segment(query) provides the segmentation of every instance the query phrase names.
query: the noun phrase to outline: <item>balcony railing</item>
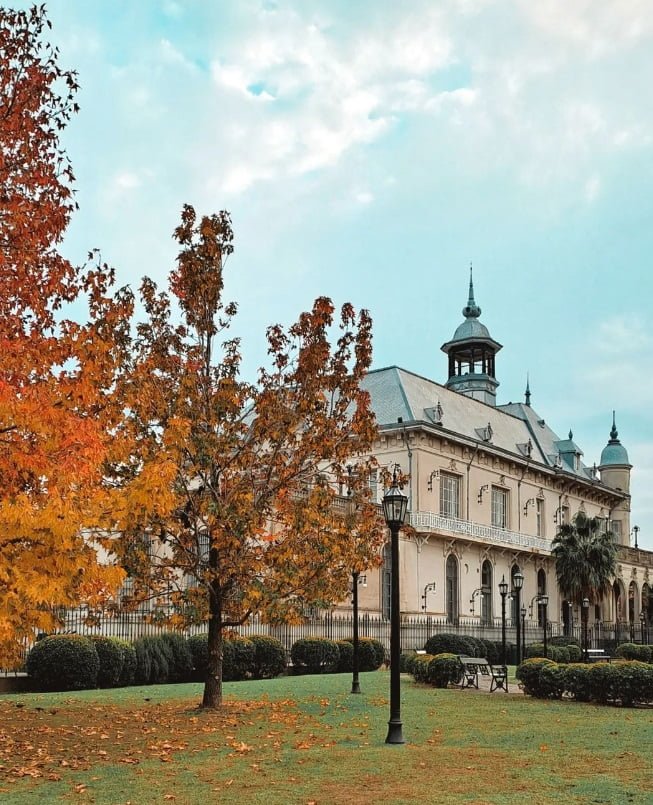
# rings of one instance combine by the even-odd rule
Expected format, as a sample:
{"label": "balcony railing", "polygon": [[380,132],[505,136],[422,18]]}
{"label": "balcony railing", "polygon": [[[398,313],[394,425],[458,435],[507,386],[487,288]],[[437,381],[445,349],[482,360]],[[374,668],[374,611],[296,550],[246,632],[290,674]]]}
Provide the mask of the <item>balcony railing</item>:
{"label": "balcony railing", "polygon": [[441,515],[431,512],[410,512],[410,525],[418,531],[429,531],[463,535],[477,539],[501,545],[515,546],[550,553],[550,541],[541,537],[533,536],[474,522]]}

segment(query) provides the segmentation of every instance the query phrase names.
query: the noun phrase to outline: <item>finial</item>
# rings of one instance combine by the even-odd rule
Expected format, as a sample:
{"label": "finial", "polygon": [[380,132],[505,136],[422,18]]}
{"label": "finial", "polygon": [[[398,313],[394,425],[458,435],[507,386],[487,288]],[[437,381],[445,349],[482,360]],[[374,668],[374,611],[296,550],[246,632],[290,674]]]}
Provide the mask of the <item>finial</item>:
{"label": "finial", "polygon": [[473,279],[473,271],[471,261],[470,263],[470,270],[469,293],[467,305],[462,311],[464,318],[478,318],[481,314],[481,308],[476,304],[474,296]]}
{"label": "finial", "polygon": [[613,419],[612,428],[610,432],[610,437],[612,441],[614,441],[618,440],[618,432],[616,426],[615,410],[613,410]]}
{"label": "finial", "polygon": [[573,441],[573,433],[571,429],[570,430],[568,436],[569,441]]}
{"label": "finial", "polygon": [[530,407],[531,402],[530,404],[531,393],[529,383],[529,374],[527,371],[527,380],[525,394],[525,404]]}

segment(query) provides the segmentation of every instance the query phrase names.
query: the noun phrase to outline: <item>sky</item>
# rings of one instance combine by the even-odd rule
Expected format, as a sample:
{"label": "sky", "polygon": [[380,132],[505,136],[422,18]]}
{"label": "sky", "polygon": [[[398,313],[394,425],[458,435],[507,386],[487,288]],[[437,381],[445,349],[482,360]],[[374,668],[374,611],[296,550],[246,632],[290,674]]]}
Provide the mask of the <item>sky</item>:
{"label": "sky", "polygon": [[76,172],[78,210],[63,249],[78,262],[94,246],[116,269],[119,283],[137,287],[144,273],[164,284],[176,257],[172,234],[185,202],[203,214],[229,209],[235,230],[235,249],[226,266],[225,296],[240,305],[232,333],[243,338],[244,372],[252,374],[266,361],[265,330],[271,323],[289,324],[320,295],[370,309],[374,321],[374,367],[398,365],[444,384],[448,364],[440,348],[462,320],[471,262],[481,320],[503,347],[497,358],[498,402],[522,400],[528,372],[534,409],[564,438],[571,429],[588,465],[598,463],[616,411],[618,434],[632,462],[632,524],[640,525],[639,545],[653,550],[653,331],[649,312],[653,280],[646,266],[653,251],[653,104],[653,12],[649,0],[412,0],[403,4],[387,0],[50,0],[47,5],[62,66],[79,71],[81,110],[62,137]]}

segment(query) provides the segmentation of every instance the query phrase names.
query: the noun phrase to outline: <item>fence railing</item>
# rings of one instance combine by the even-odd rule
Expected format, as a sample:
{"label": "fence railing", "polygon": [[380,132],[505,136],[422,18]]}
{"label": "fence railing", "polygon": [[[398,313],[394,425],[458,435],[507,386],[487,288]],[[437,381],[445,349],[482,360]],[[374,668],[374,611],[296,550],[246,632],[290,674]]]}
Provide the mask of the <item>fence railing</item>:
{"label": "fence railing", "polygon": [[[151,610],[97,614],[92,617],[83,608],[63,612],[59,633],[112,636],[133,640],[143,636],[156,635],[170,630],[165,624],[153,621]],[[307,637],[323,637],[336,640],[351,638],[353,633],[353,617],[351,613],[326,612],[297,624],[270,625],[255,617],[235,631],[241,635],[268,634],[280,640],[288,653],[296,640]],[[401,620],[401,650],[421,650],[430,636],[447,632],[497,641],[501,640],[502,626],[500,617],[484,624],[475,619],[460,617],[455,624],[444,618],[422,616],[404,616]],[[618,644],[625,642],[649,643],[649,630],[631,623],[594,623],[587,626],[588,647],[603,649],[611,653]],[[382,642],[388,652],[390,644],[390,622],[377,615],[362,613],[359,618],[359,636],[374,638]],[[547,629],[548,639],[563,635],[575,637],[583,646],[583,628],[580,622],[565,626],[558,623],[549,623]],[[535,621],[526,620],[522,633],[525,645],[543,641],[543,628]],[[509,646],[516,644],[516,625],[508,618],[506,624],[506,641]],[[199,623],[182,631],[186,636],[206,631],[207,624]],[[31,646],[25,643],[25,656]],[[0,671],[5,674],[13,672]]]}

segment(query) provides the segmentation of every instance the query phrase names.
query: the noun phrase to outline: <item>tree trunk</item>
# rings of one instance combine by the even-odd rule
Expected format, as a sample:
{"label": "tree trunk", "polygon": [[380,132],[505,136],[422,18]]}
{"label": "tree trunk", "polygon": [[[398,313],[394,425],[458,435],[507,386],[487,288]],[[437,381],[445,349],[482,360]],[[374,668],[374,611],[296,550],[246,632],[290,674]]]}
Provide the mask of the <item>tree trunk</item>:
{"label": "tree trunk", "polygon": [[207,672],[202,703],[202,708],[216,709],[222,706],[223,643],[221,601],[219,587],[212,585],[210,592],[210,612],[208,636],[208,649]]}

